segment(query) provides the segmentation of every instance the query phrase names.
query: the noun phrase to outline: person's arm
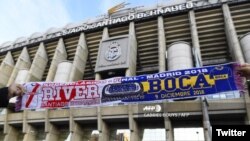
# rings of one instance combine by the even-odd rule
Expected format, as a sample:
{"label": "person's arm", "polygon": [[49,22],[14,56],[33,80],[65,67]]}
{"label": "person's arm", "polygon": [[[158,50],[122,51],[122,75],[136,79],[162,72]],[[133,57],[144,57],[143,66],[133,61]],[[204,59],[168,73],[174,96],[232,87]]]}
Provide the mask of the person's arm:
{"label": "person's arm", "polygon": [[0,88],[0,107],[7,107],[9,103],[9,102],[8,87],[3,87],[5,88]]}

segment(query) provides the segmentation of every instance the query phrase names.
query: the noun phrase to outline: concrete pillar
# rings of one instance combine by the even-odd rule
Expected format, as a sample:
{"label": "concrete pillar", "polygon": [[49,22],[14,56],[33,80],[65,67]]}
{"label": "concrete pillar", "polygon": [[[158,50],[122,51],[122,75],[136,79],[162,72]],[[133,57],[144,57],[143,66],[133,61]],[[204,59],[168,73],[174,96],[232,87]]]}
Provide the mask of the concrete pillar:
{"label": "concrete pillar", "polygon": [[11,112],[9,109],[6,109],[6,114],[4,116],[4,126],[3,133],[5,134],[4,141],[17,141],[19,133],[21,133],[14,127],[9,125],[8,122],[8,117]]}
{"label": "concrete pillar", "polygon": [[142,134],[142,133],[139,128],[138,125],[133,116],[133,105],[129,104],[128,107],[129,122],[130,136],[130,140],[133,141],[137,141],[142,140],[143,135]]}
{"label": "concrete pillar", "polygon": [[[189,13],[189,17],[190,27],[192,39],[193,50],[195,61],[195,67],[202,67],[203,65],[201,56],[199,40],[198,35],[196,23],[195,17],[194,10],[190,10]],[[204,138],[206,141],[210,141],[211,139],[210,121],[209,118],[207,106],[204,100],[206,99],[204,98],[200,98],[203,116],[203,122]]]}
{"label": "concrete pillar", "polygon": [[23,126],[22,130],[24,131],[21,131],[25,134],[24,137],[23,141],[36,141],[36,135],[37,133],[35,128],[29,124],[28,125],[27,118],[27,114],[28,110],[24,110],[23,113],[23,124],[22,128]]}
{"label": "concrete pillar", "polygon": [[82,141],[83,135],[84,134],[82,128],[80,127],[81,126],[76,123],[73,124],[75,124],[72,133],[71,131],[72,135],[70,140],[73,141]]}
{"label": "concrete pillar", "polygon": [[194,52],[195,64],[196,67],[200,67],[203,66],[201,54],[200,50],[200,46],[199,41],[197,28],[196,23],[195,17],[194,10],[190,10],[189,13],[189,20],[191,33],[192,39],[192,44]]}
{"label": "concrete pillar", "polygon": [[71,72],[69,79],[69,81],[74,81],[81,80],[83,78],[84,72],[86,65],[88,57],[88,50],[86,41],[85,36],[85,34],[83,33],[81,33],[78,43],[76,51],[74,58],[73,64]]}
{"label": "concrete pillar", "polygon": [[[103,31],[102,40],[108,39],[109,37],[108,28],[106,27],[104,27]],[[95,76],[95,80],[101,80],[102,79],[100,73],[96,73]]]}
{"label": "concrete pillar", "polygon": [[32,82],[36,81],[40,81],[42,79],[43,75],[44,72],[47,65],[48,59],[47,53],[46,52],[45,47],[43,42],[41,42],[37,51],[33,60],[31,67],[29,71],[29,74],[26,80],[27,82],[34,81]]}
{"label": "concrete pillar", "polygon": [[250,63],[250,32],[248,32],[248,33],[244,35],[240,38],[240,42],[244,56],[245,59],[247,63]]}
{"label": "concrete pillar", "polygon": [[14,68],[14,61],[10,51],[8,51],[8,52],[1,64],[0,69],[0,88],[3,87],[5,87],[7,84]]}
{"label": "concrete pillar", "polygon": [[54,80],[54,82],[67,82],[69,81],[69,77],[72,69],[72,65],[73,66],[71,62],[67,61],[66,61],[59,63],[57,68],[56,73]]}
{"label": "concrete pillar", "polygon": [[58,130],[54,125],[50,124],[48,131],[46,135],[45,141],[57,141],[59,137],[60,132],[59,134]]}
{"label": "concrete pillar", "polygon": [[15,127],[9,126],[9,127],[5,136],[4,141],[18,141],[18,138],[19,132]]}
{"label": "concrete pillar", "polygon": [[58,44],[53,57],[49,70],[46,80],[47,81],[53,81],[54,79],[58,64],[63,61],[66,60],[67,60],[67,54],[64,43],[62,38],[60,38],[58,42]]}
{"label": "concrete pillar", "polygon": [[208,112],[207,106],[205,100],[204,102],[205,98],[203,97],[201,98],[200,98],[202,110],[203,119],[203,123],[204,137],[205,141],[211,141],[212,139],[212,132],[210,128],[211,124],[210,126],[210,122]]}
{"label": "concrete pillar", "polygon": [[[240,63],[245,63],[245,61],[243,55],[238,38],[233,21],[231,15],[229,7],[227,3],[225,2],[222,6],[224,18],[226,34],[230,49],[235,61],[239,62]],[[247,121],[250,125],[250,109],[249,102],[250,104],[249,92],[247,91],[245,91],[244,98],[246,106],[247,115]],[[245,80],[244,80],[245,82],[247,81]]]}
{"label": "concrete pillar", "polygon": [[109,141],[110,133],[109,128],[106,122],[102,120],[102,116],[101,107],[98,106],[97,108],[97,112],[98,118],[97,116],[98,124],[97,122],[98,126],[99,136],[98,141]]}
{"label": "concrete pillar", "polygon": [[108,27],[104,27],[102,36],[102,40],[105,40],[109,38],[109,36]]}
{"label": "concrete pillar", "polygon": [[129,56],[127,57],[131,58],[129,60],[129,68],[126,69],[125,75],[128,76],[135,76],[136,74],[136,70],[137,54],[137,44],[135,31],[135,27],[134,22],[130,22],[129,27]]}
{"label": "concrete pillar", "polygon": [[189,44],[189,43],[181,41],[177,42],[175,42],[168,47],[167,55],[168,57],[168,70],[175,70],[191,68],[193,67],[193,63],[192,56],[191,48]]}
{"label": "concrete pillar", "polygon": [[70,119],[69,123],[70,121],[69,126],[70,126],[69,128],[71,129],[69,129],[72,134],[70,141],[82,141],[83,132],[82,129],[79,124],[74,121],[74,116],[73,112],[74,108],[71,107],[70,110]]}
{"label": "concrete pillar", "polygon": [[[166,136],[166,141],[174,141],[174,132],[172,126],[171,120],[167,117],[164,117],[164,121]],[[163,109],[165,110],[162,112],[167,113],[168,112],[167,107],[167,102],[165,102],[163,103],[164,107]]]}
{"label": "concrete pillar", "polygon": [[232,55],[234,60],[240,63],[245,63],[243,55],[238,38],[233,21],[231,15],[227,2],[226,4],[225,2],[222,6],[223,13],[224,17],[225,30],[228,44]]}
{"label": "concrete pillar", "polygon": [[27,126],[27,131],[23,132],[25,133],[23,141],[36,141],[36,135],[37,133],[34,127],[30,125]]}
{"label": "concrete pillar", "polygon": [[60,134],[58,130],[54,125],[50,123],[49,118],[49,109],[46,109],[45,112],[45,131],[47,134],[46,133],[46,137],[45,141],[57,141],[59,137],[59,133]]}
{"label": "concrete pillar", "polygon": [[24,69],[29,69],[31,65],[31,63],[27,48],[25,47],[24,47],[18,59],[11,75],[7,85],[8,86],[14,82],[18,73],[19,70]]}
{"label": "concrete pillar", "polygon": [[159,72],[163,72],[166,71],[166,45],[165,34],[164,25],[164,21],[162,16],[158,16],[158,50],[159,58],[158,56],[159,62]]}
{"label": "concrete pillar", "polygon": [[28,81],[26,81],[29,74],[29,70],[27,69],[21,69],[23,70],[19,70],[15,80],[15,83],[22,84],[26,82]]}
{"label": "concrete pillar", "polygon": [[249,105],[250,101],[249,92],[247,91],[246,90],[244,94],[243,94],[245,102],[246,108],[246,125],[250,125],[250,103]]}

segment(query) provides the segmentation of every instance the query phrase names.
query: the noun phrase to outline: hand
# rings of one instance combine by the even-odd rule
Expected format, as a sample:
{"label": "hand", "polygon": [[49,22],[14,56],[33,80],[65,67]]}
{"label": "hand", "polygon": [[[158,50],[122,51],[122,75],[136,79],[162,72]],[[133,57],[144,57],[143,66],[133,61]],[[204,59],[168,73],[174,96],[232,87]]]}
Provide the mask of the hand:
{"label": "hand", "polygon": [[23,95],[24,94],[24,90],[23,86],[19,84],[14,83],[10,85],[8,91],[8,95],[9,99],[13,97],[18,96],[18,97]]}
{"label": "hand", "polygon": [[246,63],[245,64],[241,64],[239,68],[237,69],[240,75],[247,78],[248,79],[250,79],[250,64]]}

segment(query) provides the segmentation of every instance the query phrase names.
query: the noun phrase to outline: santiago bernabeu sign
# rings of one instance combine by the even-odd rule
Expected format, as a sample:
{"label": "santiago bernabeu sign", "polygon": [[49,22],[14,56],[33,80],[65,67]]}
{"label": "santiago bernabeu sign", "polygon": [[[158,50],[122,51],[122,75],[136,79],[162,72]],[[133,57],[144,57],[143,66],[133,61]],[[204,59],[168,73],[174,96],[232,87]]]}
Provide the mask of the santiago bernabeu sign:
{"label": "santiago bernabeu sign", "polygon": [[54,33],[48,34],[44,37],[40,37],[33,39],[29,39],[29,41],[28,42],[24,42],[18,43],[14,45],[9,47],[3,48],[0,50],[1,52],[4,51],[14,48],[15,48],[27,45],[33,43],[39,42],[50,39],[75,33],[91,30],[98,28],[104,27],[105,26],[109,26],[114,24],[123,23],[136,20],[143,19],[145,18],[159,15],[164,14],[180,11],[181,11],[193,8],[194,6],[193,2],[189,1],[191,2],[184,3],[182,4],[165,7],[159,7],[156,9],[151,10],[137,13],[130,13],[127,15],[115,18],[109,17],[110,18],[105,18],[102,20],[101,21],[87,24],[88,23],[84,23],[80,26],[74,27],[69,29],[65,29]]}

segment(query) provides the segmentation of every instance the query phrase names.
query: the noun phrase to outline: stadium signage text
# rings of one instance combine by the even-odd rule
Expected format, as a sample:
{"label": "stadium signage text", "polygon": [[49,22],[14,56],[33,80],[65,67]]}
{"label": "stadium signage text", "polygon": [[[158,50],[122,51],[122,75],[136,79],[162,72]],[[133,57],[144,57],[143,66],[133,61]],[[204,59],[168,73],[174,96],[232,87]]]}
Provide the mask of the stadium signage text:
{"label": "stadium signage text", "polygon": [[143,19],[149,17],[156,16],[169,13],[176,12],[184,10],[193,8],[194,7],[194,3],[190,1],[189,2],[177,5],[170,6],[166,7],[160,7],[157,9],[155,9],[138,13],[129,13],[128,15],[115,18],[112,18],[112,17],[104,19],[98,22],[92,23],[86,23],[80,26],[75,27],[68,29],[60,30],[60,31],[48,34],[44,37],[43,36],[32,39],[30,39],[27,41],[22,42],[14,44],[13,47],[12,46],[1,49],[0,51],[5,51],[11,49],[11,48],[15,48],[27,45],[32,43],[41,42],[41,41],[50,39],[67,35],[69,34],[81,32],[103,27],[105,26],[109,26],[115,24],[122,23],[130,21]]}
{"label": "stadium signage text", "polygon": [[130,21],[141,19],[153,16],[170,13],[193,8],[193,4],[191,1],[189,2],[178,5],[170,6],[171,7],[166,7],[155,9],[148,11],[137,13],[129,13],[129,15],[124,16],[112,19],[112,18],[105,19],[102,21],[90,24],[85,24],[81,26],[76,27],[69,29],[63,30],[61,34],[64,35],[65,35],[77,32],[89,30],[101,27],[108,26],[114,24],[121,23],[125,22]]}

